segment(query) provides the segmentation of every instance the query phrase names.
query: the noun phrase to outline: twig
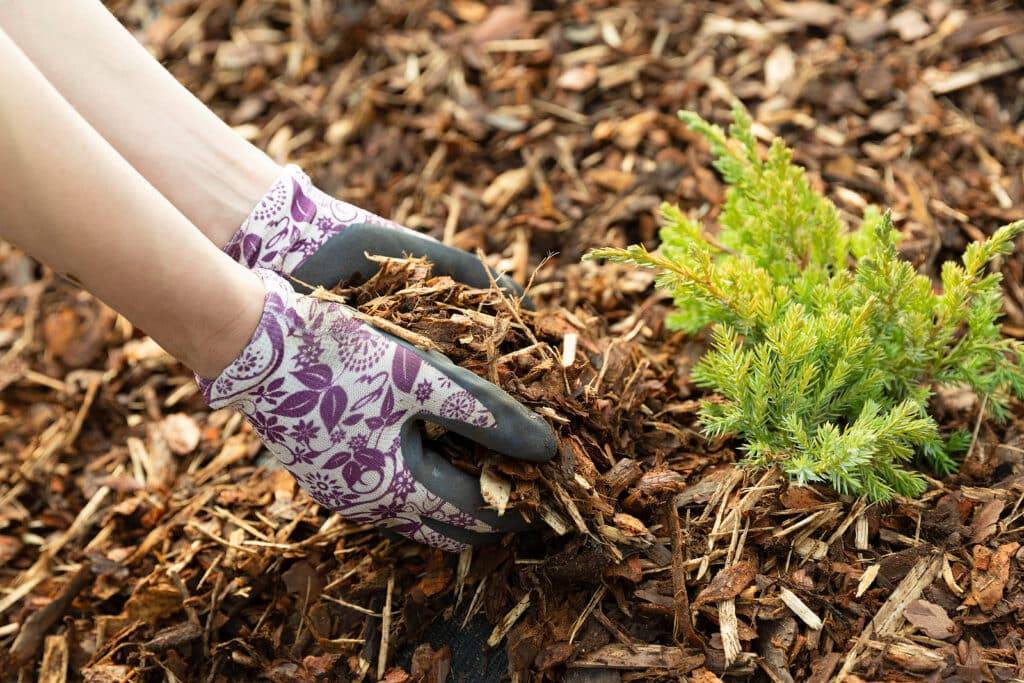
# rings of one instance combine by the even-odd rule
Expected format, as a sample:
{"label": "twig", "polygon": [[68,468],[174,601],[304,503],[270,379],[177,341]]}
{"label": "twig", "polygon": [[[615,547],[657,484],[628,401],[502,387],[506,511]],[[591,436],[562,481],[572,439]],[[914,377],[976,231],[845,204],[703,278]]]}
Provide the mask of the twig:
{"label": "twig", "polygon": [[389,577],[387,587],[381,629],[381,640],[380,651],[378,655],[377,672],[377,680],[383,679],[385,673],[388,655],[391,621],[391,615],[393,595],[395,580],[395,574],[393,570]]}
{"label": "twig", "polygon": [[[980,427],[985,414],[988,396],[986,393],[983,397],[972,435],[972,439],[968,449],[964,457],[965,461],[971,456],[980,431]],[[979,462],[984,464],[985,458],[984,456],[979,456]]]}
{"label": "twig", "polygon": [[603,585],[597,589],[592,597],[573,625],[568,641],[571,644],[574,640],[578,632],[605,594],[608,589]]}

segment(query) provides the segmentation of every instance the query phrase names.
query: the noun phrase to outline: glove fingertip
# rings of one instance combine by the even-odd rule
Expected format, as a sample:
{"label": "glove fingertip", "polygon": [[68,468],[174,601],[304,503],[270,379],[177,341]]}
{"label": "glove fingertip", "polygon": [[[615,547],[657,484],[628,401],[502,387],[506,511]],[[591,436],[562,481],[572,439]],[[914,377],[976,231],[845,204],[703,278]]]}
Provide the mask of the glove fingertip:
{"label": "glove fingertip", "polygon": [[508,396],[508,400],[496,402],[489,406],[495,421],[494,426],[483,430],[474,436],[482,444],[506,456],[525,461],[540,463],[549,461],[555,456],[557,449],[557,438],[551,425],[542,417]]}

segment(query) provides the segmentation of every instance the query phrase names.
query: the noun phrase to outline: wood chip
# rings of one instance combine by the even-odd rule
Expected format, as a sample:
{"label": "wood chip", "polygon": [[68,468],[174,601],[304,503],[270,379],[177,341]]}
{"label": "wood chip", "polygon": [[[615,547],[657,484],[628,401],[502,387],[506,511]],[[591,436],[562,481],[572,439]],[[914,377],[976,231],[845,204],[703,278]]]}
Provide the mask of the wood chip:
{"label": "wood chip", "polygon": [[725,656],[726,668],[730,667],[737,659],[742,649],[740,641],[736,611],[735,600],[729,599],[719,603],[718,609],[720,632]]}
{"label": "wood chip", "polygon": [[907,621],[923,631],[929,637],[941,640],[950,638],[954,635],[955,625],[943,608],[933,603],[923,599],[918,599],[908,605],[904,613]]}
{"label": "wood chip", "polygon": [[490,647],[494,647],[500,643],[530,605],[531,599],[531,593],[526,593],[514,607],[505,615],[494,629],[488,638],[487,642]]}
{"label": "wood chip", "polygon": [[934,94],[947,94],[979,83],[991,78],[995,78],[1012,72],[1020,68],[1024,63],[1019,59],[1008,59],[994,62],[977,64],[947,75],[936,72],[929,72],[925,74],[925,81]]}
{"label": "wood chip", "polygon": [[637,645],[632,648],[619,644],[609,644],[576,659],[569,665],[574,668],[617,669],[623,670],[646,669],[667,669],[677,674],[685,674],[704,663],[703,655],[689,653],[679,647],[655,645]]}
{"label": "wood chip", "polygon": [[820,618],[796,595],[786,588],[780,589],[780,597],[789,609],[809,627],[814,630],[820,630],[823,624]]}
{"label": "wood chip", "polygon": [[856,590],[855,597],[860,598],[871,586],[875,580],[879,572],[881,565],[876,563],[869,566],[864,572],[861,577]]}
{"label": "wood chip", "polygon": [[512,481],[499,476],[493,463],[486,463],[483,468],[480,477],[480,489],[483,499],[496,510],[500,517],[504,515],[508,505],[512,489]]}

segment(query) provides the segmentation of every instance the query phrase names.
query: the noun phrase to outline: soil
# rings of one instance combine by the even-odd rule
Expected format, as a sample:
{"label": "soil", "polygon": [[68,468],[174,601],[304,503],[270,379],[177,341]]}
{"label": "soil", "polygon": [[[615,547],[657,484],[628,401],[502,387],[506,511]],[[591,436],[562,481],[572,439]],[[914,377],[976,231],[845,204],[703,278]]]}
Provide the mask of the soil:
{"label": "soil", "polygon": [[[272,459],[237,413],[206,410],[188,371],[103,304],[5,244],[0,247],[0,651],[8,679],[25,681],[460,680],[450,649],[431,642],[437,619],[487,619],[493,651],[504,651],[514,681],[755,680],[1010,680],[1024,676],[1021,524],[1024,476],[1020,405],[1008,425],[993,425],[972,394],[944,391],[933,406],[944,428],[964,427],[975,435],[960,475],[933,482],[924,497],[883,506],[789,485],[776,473],[737,469],[734,442],[702,439],[694,417],[702,396],[688,378],[704,342],[665,329],[666,301],[653,290],[649,274],[578,260],[591,247],[641,242],[655,247],[659,202],[675,202],[713,225],[724,193],[704,145],[674,117],[682,107],[724,123],[734,96],[751,108],[763,139],[781,134],[814,180],[853,222],[869,203],[892,208],[906,256],[930,275],[969,242],[1022,215],[1024,186],[1024,15],[1013,2],[686,2],[658,0],[491,5],[471,0],[346,1],[122,0],[107,4],[180,80],[244,135],[281,162],[297,162],[325,190],[483,257],[531,288],[532,312],[494,290],[469,290],[416,261],[389,261],[374,281],[338,292],[368,315],[395,322],[511,392],[555,424],[560,446],[556,460],[537,469],[475,450],[444,435],[446,450],[461,467],[488,472],[490,502],[539,521],[543,528],[458,557],[390,538],[319,508]],[[1005,333],[1024,338],[1024,256],[1005,258]]]}

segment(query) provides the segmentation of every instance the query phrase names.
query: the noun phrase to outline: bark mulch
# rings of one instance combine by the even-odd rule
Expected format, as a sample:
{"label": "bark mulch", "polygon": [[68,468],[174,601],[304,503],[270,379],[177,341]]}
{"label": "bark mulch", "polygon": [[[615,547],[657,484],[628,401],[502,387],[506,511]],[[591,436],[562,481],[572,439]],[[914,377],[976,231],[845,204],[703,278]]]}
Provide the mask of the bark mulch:
{"label": "bark mulch", "polygon": [[[505,388],[552,421],[559,435],[558,457],[540,467],[499,459],[438,433],[441,445],[459,466],[480,473],[489,504],[537,521],[538,531],[454,557],[352,525],[318,507],[268,455],[237,413],[206,410],[187,371],[121,317],[12,248],[0,244],[0,650],[5,679],[30,681],[459,680],[449,649],[428,644],[438,618],[464,623],[481,614],[492,624],[490,646],[506,653],[514,681],[756,680],[1010,680],[1023,676],[1024,442],[1021,417],[996,428],[973,395],[947,391],[934,406],[944,425],[968,428],[975,435],[960,475],[937,481],[921,499],[880,506],[788,484],[775,473],[737,469],[734,442],[703,440],[694,419],[701,395],[688,379],[703,342],[664,329],[667,305],[644,272],[578,261],[591,246],[656,241],[658,203],[671,200],[713,222],[724,192],[703,145],[674,118],[681,107],[724,122],[733,96],[753,111],[762,137],[783,135],[818,185],[853,219],[870,203],[891,207],[904,235],[903,252],[926,272],[1021,212],[1024,200],[1024,13],[1012,2],[730,2],[643,0],[488,5],[475,0],[347,2],[327,0],[117,0],[107,3],[177,77],[248,138],[279,160],[299,163],[326,190],[482,256],[530,287],[533,311],[494,290],[468,290],[417,261],[389,260],[369,283],[320,296],[342,296],[372,319],[402,326],[411,342],[433,346]],[[1024,338],[1024,256],[1005,260],[1007,333]]]}

